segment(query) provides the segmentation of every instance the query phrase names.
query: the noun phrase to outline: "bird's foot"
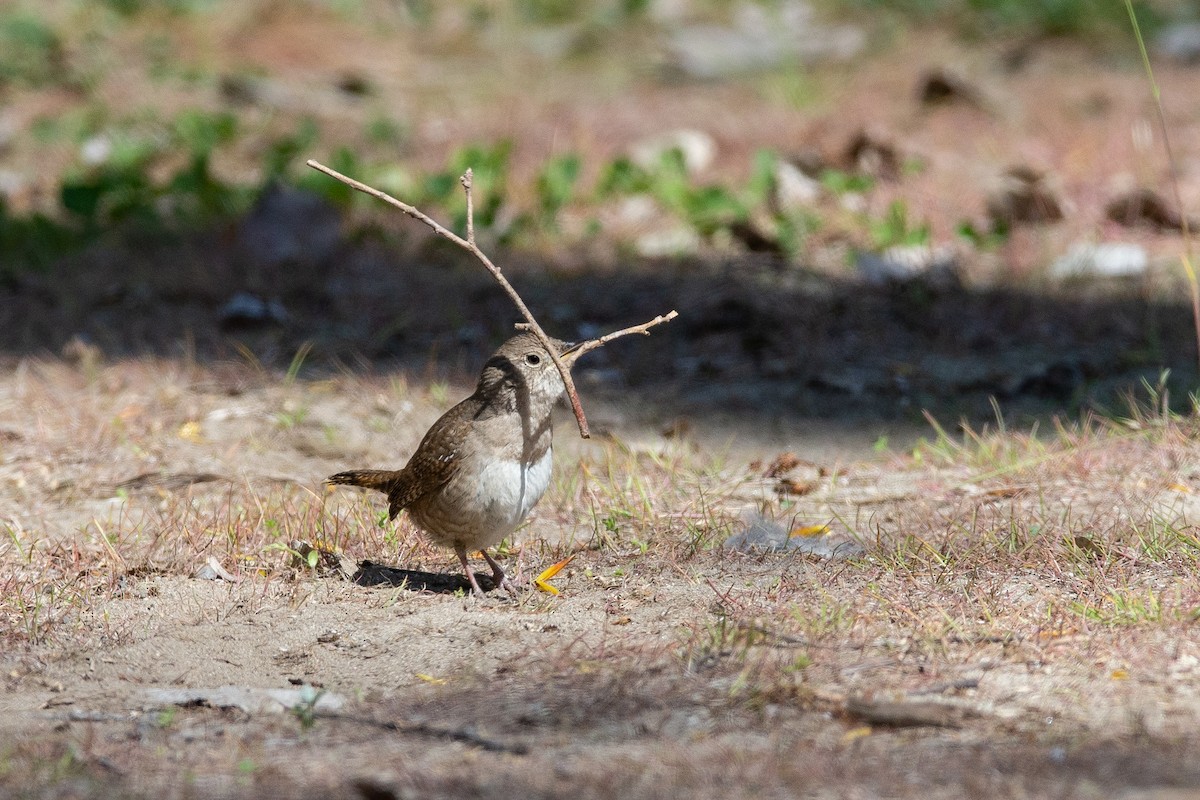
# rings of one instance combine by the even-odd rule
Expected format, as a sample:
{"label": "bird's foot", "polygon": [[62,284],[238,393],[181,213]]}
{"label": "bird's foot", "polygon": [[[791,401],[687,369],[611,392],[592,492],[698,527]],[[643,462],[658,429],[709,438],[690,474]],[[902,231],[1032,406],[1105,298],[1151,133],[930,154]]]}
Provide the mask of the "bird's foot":
{"label": "bird's foot", "polygon": [[493,572],[493,581],[495,586],[507,592],[511,596],[516,596],[518,592],[516,584],[505,573],[502,567],[483,549],[482,553],[485,559],[492,568]]}
{"label": "bird's foot", "polygon": [[[472,593],[477,600],[485,600],[485,595],[468,563],[465,547],[459,546],[455,550],[458,556],[464,572],[472,588]],[[499,568],[489,559],[489,563],[491,563],[494,569]]]}

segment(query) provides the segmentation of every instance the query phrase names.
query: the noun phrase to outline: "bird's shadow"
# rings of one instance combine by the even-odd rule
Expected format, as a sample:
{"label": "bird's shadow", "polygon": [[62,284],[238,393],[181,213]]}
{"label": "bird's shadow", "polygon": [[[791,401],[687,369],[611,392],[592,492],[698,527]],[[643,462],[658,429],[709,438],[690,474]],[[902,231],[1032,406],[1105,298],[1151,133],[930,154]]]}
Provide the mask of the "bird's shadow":
{"label": "bird's shadow", "polygon": [[[465,575],[437,573],[403,569],[380,564],[367,560],[362,560],[350,580],[361,586],[391,586],[403,588],[412,591],[424,591],[441,594],[453,594],[459,592],[469,593],[473,590]],[[484,593],[495,589],[495,582],[490,574],[475,573],[475,577]]]}

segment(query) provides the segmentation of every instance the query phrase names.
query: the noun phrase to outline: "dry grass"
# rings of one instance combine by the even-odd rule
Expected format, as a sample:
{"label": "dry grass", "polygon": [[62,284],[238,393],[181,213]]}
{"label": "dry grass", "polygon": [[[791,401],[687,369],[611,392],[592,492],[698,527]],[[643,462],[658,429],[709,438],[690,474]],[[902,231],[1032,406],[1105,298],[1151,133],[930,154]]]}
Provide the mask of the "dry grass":
{"label": "dry grass", "polygon": [[[6,537],[0,548],[0,632],[8,654],[10,730],[46,730],[46,741],[13,745],[0,757],[0,785],[40,787],[74,781],[84,797],[116,791],[176,795],[189,773],[203,794],[246,795],[304,786],[350,797],[367,778],[434,797],[522,788],[539,797],[570,789],[591,796],[659,796],[662,786],[703,796],[841,785],[872,793],[903,773],[904,795],[950,796],[973,785],[1008,796],[1040,781],[1048,748],[1062,748],[1064,797],[1107,773],[1080,749],[1109,748],[1113,762],[1142,763],[1150,781],[1193,780],[1168,754],[1194,739],[1192,677],[1200,670],[1197,493],[1200,483],[1193,421],[1137,406],[1125,420],[1088,419],[1039,436],[999,429],[934,434],[910,452],[821,466],[805,495],[778,494],[773,478],[704,444],[632,431],[588,446],[563,439],[554,484],[531,524],[499,552],[528,576],[572,553],[555,598],[530,590],[511,605],[356,587],[293,566],[288,544],[298,538],[405,567],[454,571],[453,556],[429,545],[407,522],[385,525],[378,497],[322,489],[318,478],[351,463],[397,463],[441,405],[401,380],[344,377],[318,382],[273,379],[249,369],[139,362],[77,367],[30,361],[0,385]],[[259,717],[205,709],[130,714],[140,685],[279,685],[286,677],[356,697],[358,721]],[[858,539],[866,551],[846,560],[722,552],[719,546],[749,510],[803,523],[828,522],[832,536]],[[847,704],[855,697],[931,702],[955,715],[954,727],[896,732],[862,723]],[[474,730],[537,756],[477,754],[463,773],[464,745],[363,728],[363,720],[435,720],[448,731]],[[971,757],[1016,772],[984,779],[952,768],[936,781],[907,764],[903,753],[945,766]],[[211,556],[239,582],[190,579]],[[72,710],[110,715],[54,728],[60,699]],[[150,753],[191,742],[180,763],[155,763]],[[597,782],[602,762],[630,770],[605,789]]]}

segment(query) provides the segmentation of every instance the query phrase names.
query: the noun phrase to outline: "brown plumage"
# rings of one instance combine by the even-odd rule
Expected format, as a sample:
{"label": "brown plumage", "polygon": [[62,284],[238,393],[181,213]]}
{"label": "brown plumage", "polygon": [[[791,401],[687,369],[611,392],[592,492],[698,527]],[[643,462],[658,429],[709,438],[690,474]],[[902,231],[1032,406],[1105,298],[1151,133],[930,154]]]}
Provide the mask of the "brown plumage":
{"label": "brown plumage", "polygon": [[[445,413],[428,431],[403,470],[351,470],[329,477],[327,483],[360,486],[388,494],[390,519],[405,508],[434,543],[455,549],[476,595],[483,595],[467,563],[467,551],[479,549],[492,568],[496,584],[512,592],[512,585],[486,549],[512,532],[539,500],[549,482],[552,458],[551,409],[563,392],[561,377],[539,340],[532,333],[521,333],[508,340],[486,363],[474,393]],[[566,342],[554,341],[568,366],[575,358]]]}

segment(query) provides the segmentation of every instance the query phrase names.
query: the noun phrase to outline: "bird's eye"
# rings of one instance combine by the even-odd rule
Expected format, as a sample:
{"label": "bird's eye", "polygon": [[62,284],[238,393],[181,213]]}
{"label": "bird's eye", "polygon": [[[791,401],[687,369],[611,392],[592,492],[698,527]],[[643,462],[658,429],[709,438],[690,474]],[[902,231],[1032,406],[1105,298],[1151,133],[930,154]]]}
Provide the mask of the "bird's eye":
{"label": "bird's eye", "polygon": [[534,353],[530,353],[526,355],[525,359],[528,364],[532,366],[535,366],[541,363],[541,358],[538,354]]}

